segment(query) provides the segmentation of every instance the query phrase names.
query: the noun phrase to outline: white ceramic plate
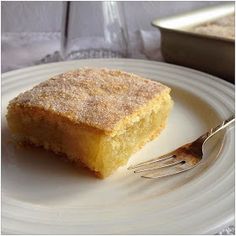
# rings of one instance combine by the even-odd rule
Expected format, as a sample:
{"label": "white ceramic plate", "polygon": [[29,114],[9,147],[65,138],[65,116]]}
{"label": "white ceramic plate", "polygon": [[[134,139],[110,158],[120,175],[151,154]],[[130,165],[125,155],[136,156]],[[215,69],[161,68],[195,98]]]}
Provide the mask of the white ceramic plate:
{"label": "white ceramic plate", "polygon": [[165,153],[185,143],[193,140],[213,126],[234,113],[234,86],[210,75],[189,69],[168,64],[140,60],[116,59],[95,59],[48,64],[2,74],[2,231],[11,234],[157,234],[198,234],[213,233],[225,226],[232,223],[234,219],[234,128],[229,129],[210,142],[205,151],[207,158],[202,164],[191,171],[173,177],[155,181],[143,179],[127,170],[127,166],[118,170],[114,175],[104,180],[96,179],[84,169],[77,169],[69,163],[63,162],[53,154],[38,148],[17,148],[11,142],[5,119],[6,107],[10,99],[29,88],[53,75],[69,70],[85,66],[116,68],[139,74],[151,79],[160,81],[170,86],[175,104],[169,119],[168,126],[162,133],[160,137],[148,144],[131,158],[129,164],[133,164]]}

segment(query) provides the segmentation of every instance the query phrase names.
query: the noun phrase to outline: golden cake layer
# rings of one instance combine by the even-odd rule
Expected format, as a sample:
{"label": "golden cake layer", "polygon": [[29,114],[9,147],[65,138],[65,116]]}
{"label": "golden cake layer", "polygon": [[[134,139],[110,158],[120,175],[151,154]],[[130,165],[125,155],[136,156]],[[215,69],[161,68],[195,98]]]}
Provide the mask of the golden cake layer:
{"label": "golden cake layer", "polygon": [[169,94],[171,89],[160,83],[143,78],[137,75],[117,70],[99,69],[84,68],[55,76],[48,80],[39,84],[32,89],[21,94],[12,100],[9,104],[7,118],[9,126],[14,135],[24,141],[32,143],[53,151],[57,153],[65,153],[69,159],[76,162],[79,161],[93,171],[102,178],[108,176],[112,173],[120,166],[126,164],[131,154],[138,150],[143,145],[150,140],[156,137],[165,126],[168,114],[172,106],[172,101]]}

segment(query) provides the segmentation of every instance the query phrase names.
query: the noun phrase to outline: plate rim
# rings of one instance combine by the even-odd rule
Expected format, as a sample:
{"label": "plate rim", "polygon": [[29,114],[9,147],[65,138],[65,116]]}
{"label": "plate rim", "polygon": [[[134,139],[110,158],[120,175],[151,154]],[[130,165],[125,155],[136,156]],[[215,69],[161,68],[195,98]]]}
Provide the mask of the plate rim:
{"label": "plate rim", "polygon": [[43,68],[51,67],[51,66],[69,64],[67,65],[92,61],[101,61],[116,62],[116,61],[120,62],[124,61],[131,62],[138,62],[150,64],[156,64],[161,66],[165,66],[174,68],[181,69],[181,68],[190,72],[197,73],[200,75],[206,76],[210,79],[216,80],[222,84],[228,85],[232,88],[234,88],[233,84],[221,78],[214,75],[209,74],[205,72],[201,71],[191,68],[183,66],[170,63],[152,60],[137,59],[127,58],[93,58],[89,59],[74,60],[66,61],[62,61],[49,63],[37,65],[29,66],[22,68],[2,73],[2,78],[0,79],[5,79],[6,76],[11,76],[15,74],[16,73],[21,73],[32,70]]}

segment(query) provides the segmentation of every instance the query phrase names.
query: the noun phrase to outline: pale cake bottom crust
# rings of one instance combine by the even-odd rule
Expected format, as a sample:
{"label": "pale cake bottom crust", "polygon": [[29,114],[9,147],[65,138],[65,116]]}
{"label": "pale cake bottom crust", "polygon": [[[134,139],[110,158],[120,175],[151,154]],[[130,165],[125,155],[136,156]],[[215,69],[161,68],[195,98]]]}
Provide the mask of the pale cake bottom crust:
{"label": "pale cake bottom crust", "polygon": [[69,122],[63,118],[57,115],[37,109],[29,109],[22,107],[14,107],[9,110],[7,117],[8,123],[11,130],[15,136],[25,142],[31,143],[37,146],[42,146],[46,149],[51,150],[56,153],[62,153],[67,155],[68,159],[76,163],[81,162],[100,178],[104,178],[110,175],[119,167],[125,165],[132,154],[137,151],[146,143],[154,139],[165,127],[168,115],[172,105],[172,102],[168,96],[167,99],[162,101],[158,109],[154,110],[139,121],[122,133],[113,137],[95,132],[84,128],[79,127]]}

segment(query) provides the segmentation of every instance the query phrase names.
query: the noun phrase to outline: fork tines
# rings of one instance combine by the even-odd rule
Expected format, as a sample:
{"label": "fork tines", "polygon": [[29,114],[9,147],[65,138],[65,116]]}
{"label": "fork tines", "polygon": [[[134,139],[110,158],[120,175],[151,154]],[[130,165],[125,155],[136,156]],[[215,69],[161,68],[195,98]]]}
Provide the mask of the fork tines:
{"label": "fork tines", "polygon": [[178,159],[174,152],[172,152],[167,154],[160,157],[149,160],[129,167],[128,170],[133,170],[135,174],[136,173],[143,173],[145,174],[140,177],[154,179],[163,177],[180,173],[191,168],[190,166],[185,166],[188,164],[182,159]]}

